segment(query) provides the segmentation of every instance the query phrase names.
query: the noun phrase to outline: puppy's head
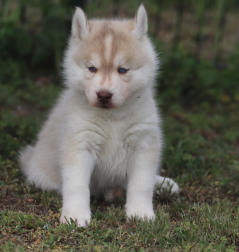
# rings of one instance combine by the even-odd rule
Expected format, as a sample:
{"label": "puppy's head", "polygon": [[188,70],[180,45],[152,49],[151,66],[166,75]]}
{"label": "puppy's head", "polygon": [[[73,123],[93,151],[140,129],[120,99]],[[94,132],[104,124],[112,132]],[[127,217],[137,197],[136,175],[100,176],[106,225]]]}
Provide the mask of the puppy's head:
{"label": "puppy's head", "polygon": [[69,87],[78,89],[84,92],[89,103],[93,106],[104,108],[112,108],[121,106],[129,99],[132,94],[141,89],[146,88],[151,88],[154,80],[157,68],[157,58],[150,41],[147,36],[148,23],[145,9],[142,4],[138,9],[134,19],[122,20],[96,20],[98,19],[88,20],[84,12],[78,7],[75,11],[72,22],[72,32],[64,63],[66,83]]}

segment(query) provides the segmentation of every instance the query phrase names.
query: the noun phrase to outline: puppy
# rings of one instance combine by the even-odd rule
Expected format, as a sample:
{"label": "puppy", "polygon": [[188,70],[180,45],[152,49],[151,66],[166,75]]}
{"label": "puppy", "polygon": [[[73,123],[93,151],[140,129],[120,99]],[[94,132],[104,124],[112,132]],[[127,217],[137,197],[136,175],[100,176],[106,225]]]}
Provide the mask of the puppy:
{"label": "puppy", "polygon": [[65,88],[57,102],[38,136],[38,140],[34,146],[28,146],[21,152],[20,159],[21,168],[28,181],[45,190],[56,190],[62,195],[63,203],[60,223],[66,223],[72,218],[80,226],[86,226],[91,220],[90,201],[90,195],[100,196],[105,194],[107,199],[111,198],[114,188],[124,188],[126,192],[126,214],[128,218],[134,217],[146,220],[151,220],[155,218],[152,201],[155,184],[175,192],[179,191],[178,185],[170,179],[157,175],[159,169],[162,150],[162,134],[160,128],[160,119],[153,96],[153,89],[158,67],[158,59],[150,40],[147,35],[148,25],[146,9],[141,5],[138,9],[134,19],[96,19],[88,20],[82,9],[77,8],[73,17],[71,34],[63,62],[64,68]]}

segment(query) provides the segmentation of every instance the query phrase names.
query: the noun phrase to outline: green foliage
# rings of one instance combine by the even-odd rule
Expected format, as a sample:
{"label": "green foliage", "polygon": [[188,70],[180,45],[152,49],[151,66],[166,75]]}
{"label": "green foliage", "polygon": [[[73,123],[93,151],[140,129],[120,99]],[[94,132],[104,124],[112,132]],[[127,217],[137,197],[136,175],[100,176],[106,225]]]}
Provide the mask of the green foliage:
{"label": "green foliage", "polygon": [[[48,72],[56,70],[59,66],[61,59],[63,50],[66,44],[67,38],[67,25],[69,25],[72,10],[69,9],[69,2],[67,6],[64,0],[59,4],[53,1],[22,1],[15,2],[15,9],[10,1],[6,1],[6,4],[3,9],[3,14],[0,18],[1,25],[0,32],[0,64],[6,64],[6,58],[10,67],[7,69],[2,68],[7,72],[2,76],[6,78],[2,80],[15,77],[18,79],[18,72],[26,72],[26,70],[34,70],[35,73],[44,67]],[[22,9],[21,7],[27,8],[27,12]],[[12,72],[14,73],[12,77]]]}
{"label": "green foliage", "polygon": [[[204,102],[208,102],[212,104],[216,102],[225,102],[227,101],[236,102],[238,98],[239,86],[238,87],[239,73],[235,68],[239,64],[238,59],[234,54],[230,57],[229,57],[227,65],[221,66],[217,66],[212,62],[204,60],[199,61],[192,56],[186,54],[180,50],[177,50],[165,59],[162,59],[162,63],[159,89],[158,89],[160,96],[166,103],[168,105],[167,101],[180,103],[184,106],[196,106],[200,103]],[[182,99],[178,100],[179,96]]]}

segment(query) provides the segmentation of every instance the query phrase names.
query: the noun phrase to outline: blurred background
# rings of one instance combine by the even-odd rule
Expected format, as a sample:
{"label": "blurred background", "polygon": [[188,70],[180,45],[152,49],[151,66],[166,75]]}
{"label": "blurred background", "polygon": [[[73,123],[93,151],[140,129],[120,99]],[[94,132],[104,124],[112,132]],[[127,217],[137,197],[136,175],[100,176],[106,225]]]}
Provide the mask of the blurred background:
{"label": "blurred background", "polygon": [[238,183],[230,183],[231,180],[238,178],[239,170],[238,154],[239,150],[239,36],[239,0],[149,0],[145,1],[131,0],[50,0],[46,1],[36,0],[0,0],[0,154],[0,164],[5,168],[7,160],[16,160],[19,149],[34,139],[49,109],[55,101],[62,87],[61,64],[63,55],[71,29],[71,19],[75,5],[83,8],[89,17],[133,17],[139,4],[143,2],[148,12],[149,20],[149,33],[160,56],[161,64],[160,75],[156,85],[156,96],[164,118],[165,146],[165,155],[162,172],[169,176],[175,177],[189,186],[196,183],[203,183],[209,186],[216,178],[220,181],[219,186],[234,195],[239,192]]}
{"label": "blurred background", "polygon": [[[114,16],[127,17],[132,17],[141,1],[146,5],[150,22],[150,35],[161,57],[161,71],[160,83],[157,87],[162,99],[166,97],[172,103],[172,99],[184,105],[194,105],[198,102],[213,101],[218,100],[225,102],[232,100],[239,101],[238,87],[239,73],[237,69],[239,61],[239,33],[238,29],[239,19],[239,2],[235,0],[200,0],[196,1],[190,0],[151,0],[145,1],[133,0],[127,1],[111,0],[50,0],[46,1],[34,0],[0,0],[0,83],[1,87],[0,102],[9,100],[8,91],[3,88],[9,89],[9,81],[14,87],[14,95],[17,96],[17,91],[27,86],[30,80],[34,80],[36,87],[44,86],[53,79],[55,85],[59,86],[61,82],[61,61],[70,31],[72,13],[75,6],[81,6],[86,12],[89,17],[110,17]],[[23,102],[31,97],[21,97]]]}

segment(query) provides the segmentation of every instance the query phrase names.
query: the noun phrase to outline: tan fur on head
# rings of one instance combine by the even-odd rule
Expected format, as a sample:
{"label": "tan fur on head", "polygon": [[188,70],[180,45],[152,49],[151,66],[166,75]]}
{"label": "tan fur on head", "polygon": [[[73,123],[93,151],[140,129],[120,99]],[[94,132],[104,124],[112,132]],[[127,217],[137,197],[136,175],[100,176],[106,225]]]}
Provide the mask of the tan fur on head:
{"label": "tan fur on head", "polygon": [[[116,20],[98,19],[89,20],[81,9],[77,8],[73,18],[72,27],[72,35],[66,58],[65,71],[68,83],[74,81],[73,85],[79,90],[85,91],[88,102],[94,106],[99,106],[97,95],[98,91],[105,90],[113,94],[110,107],[117,107],[123,105],[132,94],[144,86],[151,88],[153,80],[156,74],[157,66],[157,60],[151,43],[147,36],[147,14],[142,4],[138,10],[135,19]],[[119,68],[127,69],[127,73],[123,74],[119,74]],[[98,70],[93,73],[89,71],[90,66]],[[72,66],[68,72],[69,62]],[[74,73],[72,70],[74,64]]]}

